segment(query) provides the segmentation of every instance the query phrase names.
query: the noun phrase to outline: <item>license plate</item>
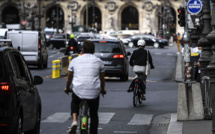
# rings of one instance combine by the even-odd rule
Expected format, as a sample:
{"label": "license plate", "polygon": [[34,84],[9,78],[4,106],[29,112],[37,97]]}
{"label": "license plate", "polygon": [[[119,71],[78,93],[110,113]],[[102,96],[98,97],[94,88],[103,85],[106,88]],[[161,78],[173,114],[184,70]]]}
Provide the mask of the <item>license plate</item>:
{"label": "license plate", "polygon": [[104,61],[103,60],[104,64],[109,65],[113,62],[109,61]]}

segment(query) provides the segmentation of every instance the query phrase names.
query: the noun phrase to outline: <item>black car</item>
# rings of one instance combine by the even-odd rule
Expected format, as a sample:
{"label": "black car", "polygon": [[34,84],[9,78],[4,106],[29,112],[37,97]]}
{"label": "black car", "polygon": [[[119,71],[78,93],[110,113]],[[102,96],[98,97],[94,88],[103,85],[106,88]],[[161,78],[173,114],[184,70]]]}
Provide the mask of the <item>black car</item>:
{"label": "black car", "polygon": [[23,132],[26,134],[40,134],[41,106],[41,101],[36,85],[42,83],[43,79],[39,76],[35,76],[32,78],[31,74],[22,55],[19,50],[12,48],[14,47],[6,46],[4,41],[0,39],[0,96],[0,134],[22,134]]}
{"label": "black car", "polygon": [[142,39],[145,40],[146,44],[146,46],[154,46],[156,48],[161,47],[159,48],[164,48],[164,46],[168,46],[169,44],[168,45],[168,40],[164,39],[159,39],[152,35],[144,34],[136,34],[138,35],[134,35],[126,39],[129,41],[128,44],[129,47],[137,47],[137,44],[138,40]]}
{"label": "black car", "polygon": [[50,49],[57,48],[55,49],[65,48],[67,43],[68,43],[69,39],[70,39],[70,35],[68,34],[57,33],[53,35],[52,38],[51,38],[47,41],[47,45],[49,49]]}
{"label": "black car", "polygon": [[97,37],[97,35],[93,33],[87,33],[89,32],[85,33],[86,32],[78,34],[75,38],[78,43],[78,48],[79,54],[82,50],[83,42],[88,39],[96,39]]}
{"label": "black car", "polygon": [[125,81],[128,80],[129,69],[128,56],[132,54],[130,52],[126,52],[124,45],[121,40],[117,39],[116,40],[114,39],[92,39],[89,41],[93,41],[95,45],[95,52],[94,54],[98,57],[104,62],[105,68],[105,76],[116,77],[120,77],[120,81],[121,80]]}

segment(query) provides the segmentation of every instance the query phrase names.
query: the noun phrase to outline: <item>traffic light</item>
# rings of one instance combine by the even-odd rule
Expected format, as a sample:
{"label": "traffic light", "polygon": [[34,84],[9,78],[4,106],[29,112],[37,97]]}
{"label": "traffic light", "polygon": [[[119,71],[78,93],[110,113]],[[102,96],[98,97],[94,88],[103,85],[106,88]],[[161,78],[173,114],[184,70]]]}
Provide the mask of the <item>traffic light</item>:
{"label": "traffic light", "polygon": [[185,25],[185,8],[181,7],[178,9],[178,24],[182,27],[186,26]]}

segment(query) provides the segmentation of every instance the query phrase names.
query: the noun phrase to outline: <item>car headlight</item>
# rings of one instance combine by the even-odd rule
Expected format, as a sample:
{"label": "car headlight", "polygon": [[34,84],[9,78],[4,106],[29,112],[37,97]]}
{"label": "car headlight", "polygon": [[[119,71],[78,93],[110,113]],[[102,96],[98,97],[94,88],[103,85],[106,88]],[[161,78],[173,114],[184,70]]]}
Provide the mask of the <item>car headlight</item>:
{"label": "car headlight", "polygon": [[80,44],[80,42],[77,43]]}

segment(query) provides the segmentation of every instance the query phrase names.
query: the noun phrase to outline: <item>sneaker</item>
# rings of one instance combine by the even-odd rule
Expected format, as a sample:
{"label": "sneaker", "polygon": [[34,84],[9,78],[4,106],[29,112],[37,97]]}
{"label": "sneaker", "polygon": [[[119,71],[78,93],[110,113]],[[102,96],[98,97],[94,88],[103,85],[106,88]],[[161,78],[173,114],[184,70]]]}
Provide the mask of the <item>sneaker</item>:
{"label": "sneaker", "polygon": [[143,94],[141,97],[142,100],[146,100],[146,98]]}
{"label": "sneaker", "polygon": [[73,123],[71,125],[71,129],[69,133],[70,134],[76,134],[77,125],[77,121],[73,121]]}

